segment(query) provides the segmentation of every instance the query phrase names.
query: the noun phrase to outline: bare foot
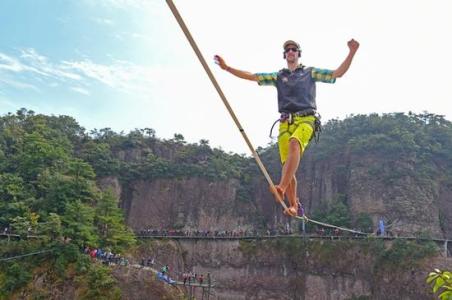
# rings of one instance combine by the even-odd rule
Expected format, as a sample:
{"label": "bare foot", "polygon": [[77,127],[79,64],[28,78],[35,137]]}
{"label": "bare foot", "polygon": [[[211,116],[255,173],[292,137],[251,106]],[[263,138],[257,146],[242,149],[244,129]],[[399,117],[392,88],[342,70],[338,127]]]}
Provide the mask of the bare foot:
{"label": "bare foot", "polygon": [[291,205],[288,209],[284,211],[284,214],[290,215],[290,216],[294,217],[298,216],[298,203],[295,203],[295,205]]}
{"label": "bare foot", "polygon": [[[277,185],[273,186],[276,187],[273,189],[270,185],[270,190],[275,197],[275,201],[278,203],[284,201],[284,196],[285,192],[282,189],[282,188]],[[279,195],[279,200],[278,198]]]}

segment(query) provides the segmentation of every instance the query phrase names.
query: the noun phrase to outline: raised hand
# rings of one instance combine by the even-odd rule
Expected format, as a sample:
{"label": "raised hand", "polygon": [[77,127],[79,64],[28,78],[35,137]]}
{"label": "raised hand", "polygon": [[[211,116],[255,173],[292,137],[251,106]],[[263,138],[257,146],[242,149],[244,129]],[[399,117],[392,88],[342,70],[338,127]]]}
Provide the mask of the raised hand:
{"label": "raised hand", "polygon": [[215,63],[220,66],[221,69],[226,70],[228,67],[225,62],[223,58],[218,55],[215,55],[214,58]]}
{"label": "raised hand", "polygon": [[359,43],[356,40],[352,39],[347,43],[347,44],[350,50],[351,51],[355,52],[357,51],[359,47]]}

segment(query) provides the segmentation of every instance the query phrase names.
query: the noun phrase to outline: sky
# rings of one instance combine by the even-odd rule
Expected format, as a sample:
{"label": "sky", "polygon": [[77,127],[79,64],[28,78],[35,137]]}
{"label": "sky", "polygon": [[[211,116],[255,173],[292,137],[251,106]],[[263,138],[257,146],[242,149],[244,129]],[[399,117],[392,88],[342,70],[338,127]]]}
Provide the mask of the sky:
{"label": "sky", "polygon": [[[171,139],[175,133],[182,134],[190,144],[203,139],[209,140],[211,146],[242,154],[251,153],[165,1],[159,0],[0,0],[0,116],[24,107],[42,114],[72,116],[87,130],[107,128],[126,133],[137,128],[153,128],[158,138]],[[292,0],[266,1],[175,0],[174,2],[225,95],[254,147],[264,147],[273,141],[268,136],[271,125],[278,118],[276,89],[234,77],[214,64],[213,55],[220,54],[231,67],[251,72],[273,72],[285,67],[281,46],[288,38],[298,41],[302,48],[301,61],[304,65],[335,70],[348,54],[347,41],[354,37],[361,45],[348,72],[334,84],[318,83],[317,88],[317,106],[324,122],[358,114],[405,112],[428,112],[443,115],[452,121],[452,58],[452,1],[448,0],[342,0],[322,0],[314,1]]]}

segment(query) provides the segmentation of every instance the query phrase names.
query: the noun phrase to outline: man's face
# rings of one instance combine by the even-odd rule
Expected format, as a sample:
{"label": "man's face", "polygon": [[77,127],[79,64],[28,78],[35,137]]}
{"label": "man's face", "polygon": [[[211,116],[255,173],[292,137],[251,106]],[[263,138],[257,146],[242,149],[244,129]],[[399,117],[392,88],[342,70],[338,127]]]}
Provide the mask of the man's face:
{"label": "man's face", "polygon": [[290,63],[296,62],[298,60],[299,50],[295,45],[287,45],[284,52],[285,52],[287,62]]}

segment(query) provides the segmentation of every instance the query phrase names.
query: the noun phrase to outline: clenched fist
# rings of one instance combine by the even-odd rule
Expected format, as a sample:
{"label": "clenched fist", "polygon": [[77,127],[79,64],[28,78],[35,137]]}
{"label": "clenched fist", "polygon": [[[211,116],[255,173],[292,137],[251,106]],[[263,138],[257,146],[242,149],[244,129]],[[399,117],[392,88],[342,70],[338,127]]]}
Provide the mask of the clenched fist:
{"label": "clenched fist", "polygon": [[359,43],[353,39],[352,39],[347,43],[349,50],[350,48],[350,51],[356,52],[356,49],[357,51],[359,47]]}
{"label": "clenched fist", "polygon": [[350,50],[351,51],[356,52],[359,47],[359,44],[356,40],[352,39],[347,43],[347,44]]}

